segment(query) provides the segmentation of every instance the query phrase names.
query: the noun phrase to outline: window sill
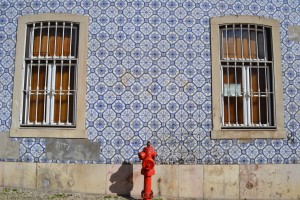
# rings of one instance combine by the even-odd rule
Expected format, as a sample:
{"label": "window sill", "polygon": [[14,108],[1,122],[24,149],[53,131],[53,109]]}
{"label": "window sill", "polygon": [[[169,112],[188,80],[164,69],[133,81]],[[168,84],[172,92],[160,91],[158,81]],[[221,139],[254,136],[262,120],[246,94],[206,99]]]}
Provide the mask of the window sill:
{"label": "window sill", "polygon": [[211,130],[211,139],[282,139],[286,138],[286,131],[281,129],[282,130],[261,130],[263,129],[257,130],[250,130],[240,129],[236,129],[234,130]]}
{"label": "window sill", "polygon": [[87,138],[85,129],[67,128],[46,128],[39,127],[35,128],[11,128],[10,131],[10,137],[33,137],[52,138]]}

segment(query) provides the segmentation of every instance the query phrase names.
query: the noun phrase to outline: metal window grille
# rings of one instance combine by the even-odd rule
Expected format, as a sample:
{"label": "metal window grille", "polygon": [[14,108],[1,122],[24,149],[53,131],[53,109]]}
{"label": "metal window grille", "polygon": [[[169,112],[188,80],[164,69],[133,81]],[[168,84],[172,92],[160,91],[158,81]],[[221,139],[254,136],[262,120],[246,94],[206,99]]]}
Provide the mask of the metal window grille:
{"label": "metal window grille", "polygon": [[221,77],[222,117],[222,128],[275,128],[274,111],[275,113],[274,102],[274,85],[273,74],[272,37],[270,27],[254,24],[229,24],[220,26],[220,55]]}
{"label": "metal window grille", "polygon": [[76,116],[77,72],[78,31],[79,27],[78,23],[66,22],[37,22],[27,25],[27,36],[24,65],[22,70],[23,86],[22,98],[23,100],[20,118],[21,122],[21,126],[75,126]]}

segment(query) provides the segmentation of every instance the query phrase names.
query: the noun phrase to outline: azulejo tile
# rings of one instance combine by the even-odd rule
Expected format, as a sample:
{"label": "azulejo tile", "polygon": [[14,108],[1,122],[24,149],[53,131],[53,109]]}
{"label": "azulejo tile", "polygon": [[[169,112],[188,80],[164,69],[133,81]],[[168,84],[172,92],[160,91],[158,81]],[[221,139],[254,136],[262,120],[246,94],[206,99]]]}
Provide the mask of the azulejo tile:
{"label": "azulejo tile", "polygon": [[[132,1],[120,0],[113,2],[102,0],[96,1],[86,0],[81,2],[53,0],[44,4],[38,1],[28,3],[22,0],[11,2],[3,0],[0,4],[0,9],[3,14],[0,18],[1,23],[0,28],[0,64],[1,130],[9,131],[13,75],[17,24],[16,16],[35,13],[52,12],[84,14],[90,17],[89,32],[90,33],[87,84],[87,132],[89,140],[97,140],[102,144],[98,163],[107,163],[138,162],[136,154],[149,139],[160,153],[159,163],[245,164],[295,163],[299,162],[299,124],[298,117],[300,103],[297,76],[299,72],[299,44],[289,41],[287,29],[289,25],[299,25],[299,2],[295,1],[286,3],[282,1],[269,2],[264,0],[259,2],[213,1]],[[283,79],[285,110],[285,126],[293,141],[275,140],[271,142],[260,138],[249,145],[240,145],[234,140],[226,140],[217,142],[210,140],[211,120],[211,69],[209,21],[211,16],[219,16],[229,14],[258,15],[277,19],[281,24],[281,49],[283,57]],[[19,139],[21,143],[20,160],[28,162],[45,162],[44,145],[41,140],[29,139]]]}

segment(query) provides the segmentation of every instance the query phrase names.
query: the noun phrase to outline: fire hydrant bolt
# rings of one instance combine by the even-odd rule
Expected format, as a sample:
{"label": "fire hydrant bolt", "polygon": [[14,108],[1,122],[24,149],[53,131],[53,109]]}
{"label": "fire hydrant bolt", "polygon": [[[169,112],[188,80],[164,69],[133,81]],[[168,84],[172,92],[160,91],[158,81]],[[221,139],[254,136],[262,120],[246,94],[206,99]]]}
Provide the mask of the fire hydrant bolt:
{"label": "fire hydrant bolt", "polygon": [[151,146],[149,140],[147,143],[147,147],[144,148],[143,151],[138,153],[138,156],[141,161],[142,159],[142,167],[141,174],[144,175],[144,190],[143,190],[141,195],[143,199],[144,200],[151,200],[153,197],[153,192],[151,189],[151,176],[155,174],[155,170],[154,170],[156,153],[154,150],[155,149]]}

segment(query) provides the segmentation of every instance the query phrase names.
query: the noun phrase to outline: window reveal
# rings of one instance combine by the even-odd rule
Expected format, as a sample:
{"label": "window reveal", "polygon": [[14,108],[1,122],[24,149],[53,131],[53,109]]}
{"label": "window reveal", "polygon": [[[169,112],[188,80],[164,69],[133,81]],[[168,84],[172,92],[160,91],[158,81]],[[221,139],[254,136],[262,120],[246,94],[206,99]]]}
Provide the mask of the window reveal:
{"label": "window reveal", "polygon": [[221,92],[222,100],[221,104],[222,112],[222,128],[248,127],[252,128],[259,127],[259,128],[266,127],[266,128],[275,127],[274,117],[275,113],[274,104],[273,69],[273,58],[271,49],[271,31],[269,27],[251,24],[235,24],[231,25],[224,25],[220,26],[220,45],[221,83]]}
{"label": "window reveal", "polygon": [[77,70],[78,58],[77,54],[78,46],[78,29],[79,27],[77,23],[61,22],[38,22],[27,25],[27,36],[25,56],[25,65],[23,69],[23,106],[21,116],[22,126],[76,126],[75,122],[77,85]]}

